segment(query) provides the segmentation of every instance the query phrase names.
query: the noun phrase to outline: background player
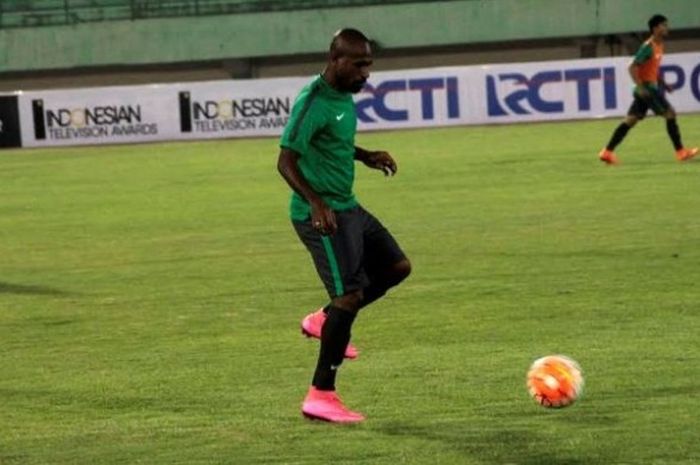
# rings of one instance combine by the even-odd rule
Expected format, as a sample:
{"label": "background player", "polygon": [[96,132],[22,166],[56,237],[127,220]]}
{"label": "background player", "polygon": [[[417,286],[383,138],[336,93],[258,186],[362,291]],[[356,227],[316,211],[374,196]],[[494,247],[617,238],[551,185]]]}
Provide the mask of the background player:
{"label": "background player", "polygon": [[617,127],[608,143],[599,154],[599,159],[606,164],[618,164],[618,159],[614,152],[615,147],[620,144],[628,132],[637,122],[645,117],[649,108],[657,115],[664,115],[667,131],[676,151],[676,158],[680,161],[687,161],[697,154],[698,148],[687,149],[683,147],[674,109],[665,97],[664,92],[673,90],[660,79],[659,69],[664,50],[664,39],[668,34],[668,19],[662,15],[656,14],[649,19],[648,24],[651,35],[640,47],[629,67],[629,72],[635,85],[633,102],[624,121]]}

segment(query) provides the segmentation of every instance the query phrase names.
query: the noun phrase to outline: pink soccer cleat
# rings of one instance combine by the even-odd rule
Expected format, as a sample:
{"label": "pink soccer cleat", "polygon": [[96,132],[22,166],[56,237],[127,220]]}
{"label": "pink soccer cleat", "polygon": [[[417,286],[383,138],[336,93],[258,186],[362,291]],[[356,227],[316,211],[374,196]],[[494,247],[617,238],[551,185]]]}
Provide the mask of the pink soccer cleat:
{"label": "pink soccer cleat", "polygon": [[[319,310],[308,315],[302,320],[301,327],[302,334],[306,335],[307,337],[320,339],[321,335],[321,331],[326,319],[326,315],[323,311],[323,309],[319,309]],[[346,348],[344,355],[345,358],[352,360],[358,358],[359,351],[353,345],[349,343]]]}
{"label": "pink soccer cleat", "polygon": [[696,147],[688,149],[686,148],[682,148],[676,151],[676,156],[677,160],[682,162],[690,160],[698,154],[698,149],[699,148]]}
{"label": "pink soccer cleat", "polygon": [[302,414],[309,419],[326,421],[336,423],[355,423],[363,421],[365,418],[361,413],[352,411],[347,409],[335,391],[323,391],[311,386],[302,404]]}
{"label": "pink soccer cleat", "polygon": [[614,152],[604,147],[599,153],[599,160],[604,163],[608,165],[618,165],[619,161]]}

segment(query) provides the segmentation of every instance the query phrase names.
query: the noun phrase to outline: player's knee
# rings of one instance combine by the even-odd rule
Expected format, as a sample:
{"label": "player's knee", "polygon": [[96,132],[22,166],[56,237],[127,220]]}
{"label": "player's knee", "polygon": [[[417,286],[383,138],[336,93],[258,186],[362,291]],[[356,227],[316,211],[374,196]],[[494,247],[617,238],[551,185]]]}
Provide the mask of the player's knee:
{"label": "player's knee", "polygon": [[410,275],[412,269],[410,261],[406,257],[405,259],[395,264],[393,268],[393,273],[397,284],[401,282],[405,279]]}
{"label": "player's knee", "polygon": [[409,276],[411,272],[411,264],[408,259],[404,259],[399,262],[395,263],[390,269],[386,271],[383,277],[381,278],[383,282],[386,289],[396,286]]}
{"label": "player's knee", "polygon": [[356,312],[360,307],[360,305],[364,298],[364,294],[362,290],[358,290],[352,291],[340,296],[334,297],[332,300],[332,304],[336,307],[348,311]]}
{"label": "player's knee", "polygon": [[638,119],[637,117],[632,115],[628,115],[625,120],[625,124],[627,124],[630,128],[635,126],[638,121]]}
{"label": "player's knee", "polygon": [[676,114],[673,108],[669,108],[671,109],[668,109],[665,115],[666,119],[674,119],[676,118]]}

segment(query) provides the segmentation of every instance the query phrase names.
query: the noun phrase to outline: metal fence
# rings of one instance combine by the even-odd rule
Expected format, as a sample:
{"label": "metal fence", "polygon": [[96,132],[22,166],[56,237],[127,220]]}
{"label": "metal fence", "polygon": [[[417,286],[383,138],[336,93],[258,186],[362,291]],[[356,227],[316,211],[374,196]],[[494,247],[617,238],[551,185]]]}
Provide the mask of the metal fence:
{"label": "metal fence", "polygon": [[261,0],[254,1],[247,0],[0,0],[0,28],[16,28],[66,25],[115,20],[134,20],[186,16],[198,16],[307,9],[368,6],[375,4],[389,4],[416,3],[416,0]]}

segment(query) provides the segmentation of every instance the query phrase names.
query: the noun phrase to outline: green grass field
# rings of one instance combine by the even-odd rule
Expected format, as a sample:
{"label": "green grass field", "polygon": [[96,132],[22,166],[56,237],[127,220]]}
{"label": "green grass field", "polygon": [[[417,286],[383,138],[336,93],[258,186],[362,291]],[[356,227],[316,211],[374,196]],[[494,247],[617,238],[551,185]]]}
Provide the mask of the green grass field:
{"label": "green grass field", "polygon": [[[618,152],[624,164],[614,168],[600,165],[595,156],[618,122],[604,121],[406,131],[358,135],[359,146],[388,149],[400,164],[393,180],[359,166],[356,191],[361,202],[390,228],[413,262],[413,276],[360,315],[352,333],[361,358],[343,365],[337,388],[349,406],[369,416],[362,425],[342,426],[306,421],[298,410],[315,366],[317,343],[301,337],[297,326],[303,315],[325,303],[326,295],[287,218],[288,189],[276,171],[277,144],[275,139],[0,152],[0,464],[519,464],[524,465],[699,464],[698,427],[700,408],[700,295],[697,282],[700,259],[700,162],[676,163],[662,121],[653,118],[632,131]],[[582,365],[587,382],[584,397],[569,409],[545,410],[528,398],[524,374],[534,358],[551,353],[569,354]],[[700,116],[682,115],[679,123],[687,144],[700,143]]]}

